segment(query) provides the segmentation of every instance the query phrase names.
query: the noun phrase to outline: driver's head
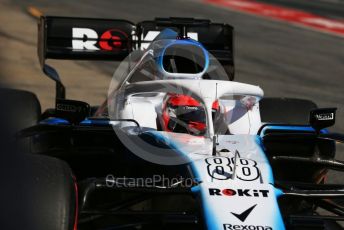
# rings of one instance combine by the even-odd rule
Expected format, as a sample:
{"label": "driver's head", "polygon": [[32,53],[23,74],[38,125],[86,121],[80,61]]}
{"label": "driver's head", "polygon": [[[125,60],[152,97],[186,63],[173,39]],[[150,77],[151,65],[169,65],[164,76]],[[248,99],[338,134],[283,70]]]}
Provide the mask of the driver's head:
{"label": "driver's head", "polygon": [[[162,127],[164,131],[174,132],[181,133],[188,133],[194,135],[200,136],[205,134],[206,130],[206,115],[204,107],[200,102],[193,98],[187,95],[177,94],[168,94],[165,98],[163,105],[162,118]],[[214,102],[213,106],[213,110],[218,110],[218,103]]]}

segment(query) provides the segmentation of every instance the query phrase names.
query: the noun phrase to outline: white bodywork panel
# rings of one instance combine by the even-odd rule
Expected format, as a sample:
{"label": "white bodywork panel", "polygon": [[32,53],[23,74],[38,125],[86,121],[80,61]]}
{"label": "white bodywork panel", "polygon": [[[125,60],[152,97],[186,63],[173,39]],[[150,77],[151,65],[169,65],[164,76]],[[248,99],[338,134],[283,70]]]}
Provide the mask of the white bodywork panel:
{"label": "white bodywork panel", "polygon": [[145,101],[140,98],[132,98],[132,100],[128,100],[125,105],[120,115],[122,119],[133,119],[137,121],[140,125],[142,127],[154,129],[155,129],[156,131],[157,127],[156,123],[157,115],[154,104],[149,101]]}

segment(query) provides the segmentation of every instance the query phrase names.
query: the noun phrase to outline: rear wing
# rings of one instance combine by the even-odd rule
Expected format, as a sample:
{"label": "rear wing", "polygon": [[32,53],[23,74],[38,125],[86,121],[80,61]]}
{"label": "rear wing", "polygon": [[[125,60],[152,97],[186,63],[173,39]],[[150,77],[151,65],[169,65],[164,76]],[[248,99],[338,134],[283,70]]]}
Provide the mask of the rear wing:
{"label": "rear wing", "polygon": [[56,98],[64,98],[65,90],[56,71],[45,63],[47,59],[97,60],[119,61],[124,59],[128,54],[134,50],[147,48],[150,42],[165,28],[169,28],[174,30],[184,37],[189,37],[199,41],[224,66],[230,80],[234,80],[234,63],[233,40],[233,27],[227,24],[213,23],[209,20],[186,18],[157,18],[151,21],[144,21],[137,24],[125,20],[64,17],[43,16],[40,19],[38,27],[39,32],[38,41],[38,54],[40,63],[45,74],[56,82],[57,87]]}

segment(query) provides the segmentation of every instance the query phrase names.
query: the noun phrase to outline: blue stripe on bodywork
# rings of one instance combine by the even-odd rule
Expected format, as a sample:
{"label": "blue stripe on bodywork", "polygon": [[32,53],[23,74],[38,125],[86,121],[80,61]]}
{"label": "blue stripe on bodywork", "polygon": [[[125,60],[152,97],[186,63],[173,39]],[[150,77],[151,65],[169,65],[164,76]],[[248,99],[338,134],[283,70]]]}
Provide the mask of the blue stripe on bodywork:
{"label": "blue stripe on bodywork", "polygon": [[[292,131],[309,132],[315,132],[314,128],[313,128],[310,126],[305,126],[281,125],[267,125],[261,130],[260,135],[260,136],[264,136],[266,131],[269,130],[279,130]],[[328,133],[328,131],[327,129],[323,129],[322,128],[321,133],[324,133],[322,134]]]}
{"label": "blue stripe on bodywork", "polygon": [[110,125],[110,121],[107,119],[86,119],[79,124],[81,125],[86,125],[101,126],[105,126]]}
{"label": "blue stripe on bodywork", "polygon": [[[282,217],[281,212],[279,208],[278,202],[278,198],[283,195],[283,193],[280,189],[274,188],[274,193],[276,200],[276,204],[278,215],[276,212],[275,219],[275,225],[273,226],[277,227],[278,230],[282,230],[285,229],[285,225],[283,220]],[[265,153],[265,149],[263,145],[262,139],[260,136],[256,135],[255,138],[255,142],[256,142],[258,146],[260,146],[263,153],[261,156],[267,162],[269,162],[267,155]],[[274,183],[274,178],[272,169],[270,163],[269,165],[270,165],[268,174],[268,178],[269,184],[270,182],[273,187]]]}
{"label": "blue stripe on bodywork", "polygon": [[[110,124],[108,119],[86,119],[79,123],[79,125],[84,126],[105,126],[110,125]],[[64,119],[60,118],[49,118],[39,122],[39,124],[57,125],[69,125],[72,124],[68,121]]]}
{"label": "blue stripe on bodywork", "polygon": [[41,124],[56,125],[68,125],[70,124],[67,120],[59,118],[49,118],[44,120],[43,120],[38,123]]}
{"label": "blue stripe on bodywork", "polygon": [[[260,146],[261,149],[264,154],[262,154],[262,159],[263,157],[266,162],[270,162],[269,161],[265,153],[265,148],[263,144],[262,139],[260,136],[256,135],[255,139],[255,143],[256,142],[258,146]],[[268,179],[269,183],[274,183],[274,181],[273,172],[271,167],[269,167],[268,177],[269,177]]]}

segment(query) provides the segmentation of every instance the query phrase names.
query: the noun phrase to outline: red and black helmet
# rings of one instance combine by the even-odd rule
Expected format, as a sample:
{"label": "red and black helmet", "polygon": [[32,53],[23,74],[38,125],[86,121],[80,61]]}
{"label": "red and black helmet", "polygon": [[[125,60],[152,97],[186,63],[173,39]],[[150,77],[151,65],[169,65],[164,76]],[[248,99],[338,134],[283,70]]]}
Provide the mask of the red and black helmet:
{"label": "red and black helmet", "polygon": [[[206,113],[204,108],[199,101],[187,95],[175,94],[168,94],[165,98],[163,105],[162,112],[162,129],[165,131],[181,133],[188,133],[199,136],[204,135],[206,131]],[[219,111],[219,105],[217,100],[213,104],[213,112]]]}

